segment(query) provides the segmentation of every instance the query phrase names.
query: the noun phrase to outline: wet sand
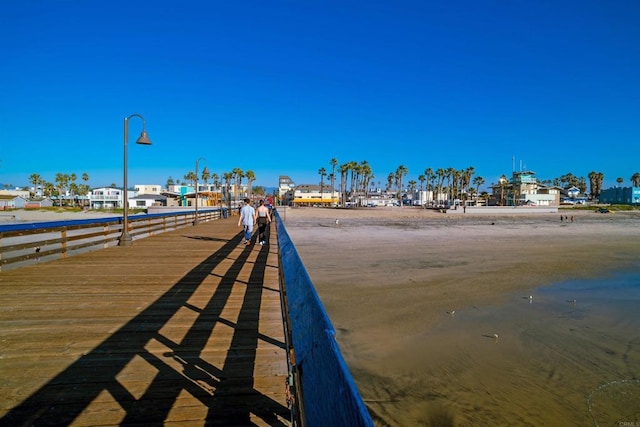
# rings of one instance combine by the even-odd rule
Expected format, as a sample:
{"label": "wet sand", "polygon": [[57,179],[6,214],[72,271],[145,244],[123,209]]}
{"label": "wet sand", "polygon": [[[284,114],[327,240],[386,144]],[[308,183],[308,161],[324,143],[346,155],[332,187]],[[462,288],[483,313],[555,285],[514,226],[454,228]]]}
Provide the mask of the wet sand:
{"label": "wet sand", "polygon": [[[298,208],[279,212],[336,329],[338,342],[367,406],[379,425],[609,425],[640,420],[640,320],[636,309],[640,300],[640,212],[598,214],[591,211],[566,211],[575,221],[560,221],[560,215],[520,216],[488,216],[448,215],[416,209],[384,208],[353,210]],[[597,292],[616,280],[623,282],[616,292]],[[615,280],[614,271],[633,271],[636,275]]]}

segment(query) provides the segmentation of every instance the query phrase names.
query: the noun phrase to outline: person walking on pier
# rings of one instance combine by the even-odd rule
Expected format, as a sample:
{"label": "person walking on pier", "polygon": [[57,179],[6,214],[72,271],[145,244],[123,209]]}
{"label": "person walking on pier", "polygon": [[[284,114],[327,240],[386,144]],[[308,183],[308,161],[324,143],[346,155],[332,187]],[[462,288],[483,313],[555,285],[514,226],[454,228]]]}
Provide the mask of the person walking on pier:
{"label": "person walking on pier", "polygon": [[247,197],[244,201],[244,205],[240,211],[240,217],[238,222],[238,226],[243,226],[244,230],[244,244],[249,245],[253,231],[254,226],[256,222],[256,213],[255,209],[251,206],[250,201]]}
{"label": "person walking on pier", "polygon": [[271,223],[271,219],[270,215],[269,210],[264,204],[264,200],[260,200],[259,205],[256,211],[257,218],[258,232],[258,239],[261,245],[266,244],[266,232],[267,226]]}

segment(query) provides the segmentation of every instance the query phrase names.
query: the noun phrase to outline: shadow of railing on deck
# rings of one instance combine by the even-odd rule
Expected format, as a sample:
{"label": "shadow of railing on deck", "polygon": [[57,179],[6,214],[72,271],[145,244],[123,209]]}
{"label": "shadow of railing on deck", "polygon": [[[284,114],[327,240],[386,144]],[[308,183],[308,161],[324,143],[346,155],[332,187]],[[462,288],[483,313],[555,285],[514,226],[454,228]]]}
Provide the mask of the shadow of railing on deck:
{"label": "shadow of railing on deck", "polygon": [[[250,286],[255,282],[261,283],[265,272],[268,247],[261,248],[251,271],[239,316],[235,324],[219,317],[228,301],[239,273],[248,259],[251,248],[243,249],[226,273],[202,310],[190,304],[189,300],[212,272],[223,259],[227,258],[241,241],[240,233],[188,273],[152,304],[90,352],[80,358],[0,419],[0,425],[68,425],[78,418],[89,405],[105,392],[113,399],[124,415],[120,424],[160,424],[168,418],[175,402],[184,397],[183,392],[195,398],[207,413],[202,417],[223,424],[249,424],[250,413],[258,416],[270,425],[283,425],[277,418],[289,419],[289,409],[253,388],[253,372],[258,341],[263,339],[284,349],[285,344],[272,338],[258,335],[258,318],[263,286]],[[234,328],[232,339],[221,369],[203,359],[202,354],[217,323]],[[195,320],[180,342],[174,342],[161,331],[182,308],[195,314]],[[141,395],[127,388],[120,377],[126,369],[133,369],[130,365],[153,372]],[[232,394],[244,396],[241,404]],[[242,358],[236,351],[242,346]]]}

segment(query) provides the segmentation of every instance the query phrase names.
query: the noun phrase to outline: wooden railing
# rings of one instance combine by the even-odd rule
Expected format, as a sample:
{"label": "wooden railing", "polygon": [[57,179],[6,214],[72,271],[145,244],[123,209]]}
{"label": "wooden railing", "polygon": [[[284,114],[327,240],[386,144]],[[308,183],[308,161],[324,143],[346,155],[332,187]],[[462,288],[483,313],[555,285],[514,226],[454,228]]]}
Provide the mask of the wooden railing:
{"label": "wooden railing", "polygon": [[[122,232],[122,216],[114,217],[74,220],[22,223],[15,223],[0,225],[0,270],[19,267],[38,262],[47,261],[89,251],[105,248],[116,245]],[[193,225],[195,218],[195,211],[182,211],[169,213],[134,215],[128,217],[129,232],[134,240]],[[222,218],[224,211],[219,208],[212,209],[199,209],[198,214],[198,222],[206,222]]]}

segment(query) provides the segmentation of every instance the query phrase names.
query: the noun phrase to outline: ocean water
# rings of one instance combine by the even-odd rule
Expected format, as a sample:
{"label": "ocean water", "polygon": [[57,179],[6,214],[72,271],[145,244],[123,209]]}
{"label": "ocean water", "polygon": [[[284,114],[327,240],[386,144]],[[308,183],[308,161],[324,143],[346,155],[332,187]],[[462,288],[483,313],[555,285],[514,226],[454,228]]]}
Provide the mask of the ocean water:
{"label": "ocean water", "polygon": [[471,307],[451,314],[422,337],[426,344],[419,349],[421,369],[426,370],[422,387],[431,391],[429,412],[437,408],[445,412],[453,425],[554,425],[599,426],[640,425],[640,270],[622,272],[591,280],[568,281],[515,294],[501,306]]}

